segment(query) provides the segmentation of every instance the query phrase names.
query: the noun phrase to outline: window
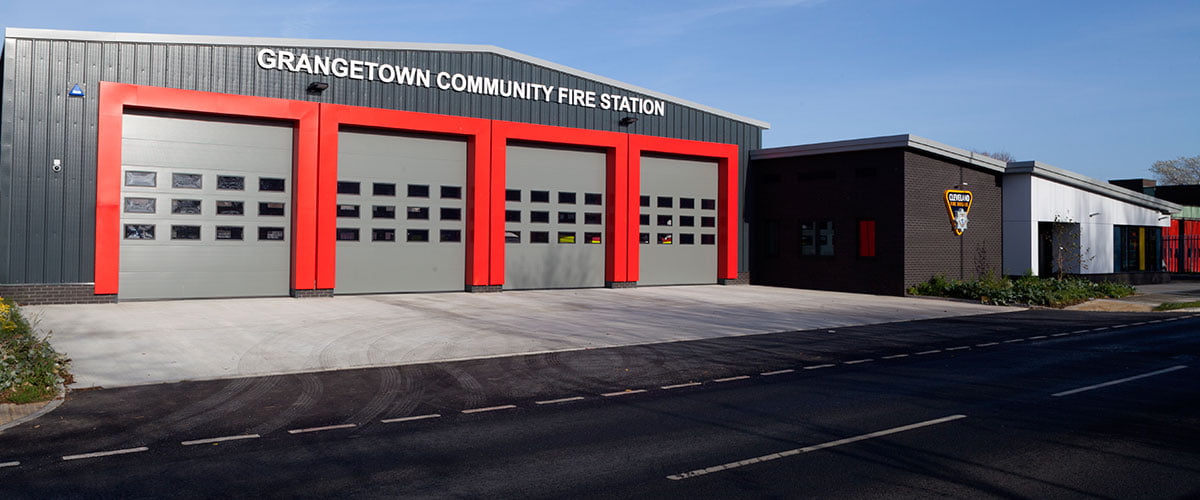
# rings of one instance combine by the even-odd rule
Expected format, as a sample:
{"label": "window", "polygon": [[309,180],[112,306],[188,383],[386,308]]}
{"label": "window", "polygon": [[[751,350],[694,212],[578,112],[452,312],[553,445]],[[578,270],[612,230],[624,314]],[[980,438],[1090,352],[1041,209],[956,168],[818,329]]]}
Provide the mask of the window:
{"label": "window", "polygon": [[549,211],[530,211],[530,223],[549,223]]}
{"label": "window", "polygon": [[602,205],[602,195],[599,193],[585,193],[584,202],[587,205]]}
{"label": "window", "polygon": [[244,177],[240,176],[217,176],[217,190],[235,190],[240,191],[244,190]]}
{"label": "window", "polygon": [[715,235],[711,234],[701,234],[701,245],[715,245]]}
{"label": "window", "polygon": [[[337,194],[357,195],[360,194],[360,185],[358,182],[344,181],[338,181],[337,186]],[[260,179],[260,187],[262,181]]]}
{"label": "window", "polygon": [[[1114,226],[1114,271],[1121,272],[1158,271],[1162,269],[1161,240],[1161,228],[1157,227],[1127,226]],[[1076,248],[1075,253],[1080,252]]]}
{"label": "window", "polygon": [[639,217],[639,224],[644,226],[649,225],[650,225],[650,214],[640,214]]}
{"label": "window", "polygon": [[679,221],[679,225],[682,227],[694,227],[695,225],[694,216],[680,216]]}
{"label": "window", "polygon": [[217,215],[244,215],[245,212],[244,201],[226,201],[222,200],[216,202],[216,211]]}
{"label": "window", "polygon": [[531,191],[531,202],[542,203],[548,203],[550,200],[550,191]]}
{"label": "window", "polygon": [[716,210],[716,200],[712,199],[701,199],[701,209],[708,210]]}
{"label": "window", "polygon": [[872,220],[858,220],[858,257],[876,257],[875,229],[876,222]]}
{"label": "window", "polygon": [[681,197],[679,200],[679,209],[695,209],[695,198],[685,198]]}
{"label": "window", "polygon": [[695,241],[695,235],[688,233],[680,233],[679,236],[679,245],[694,245]]}
{"label": "window", "polygon": [[281,227],[258,227],[258,239],[261,241],[265,240],[268,241],[281,241],[285,239],[285,230]]}
{"label": "window", "polygon": [[190,225],[172,225],[171,232],[171,240],[200,240],[200,226]]}
{"label": "window", "polygon": [[549,243],[549,232],[543,231],[531,231],[530,234],[530,243]]}
{"label": "window", "polygon": [[602,217],[601,213],[590,212],[585,213],[585,217],[584,224],[602,224]]}
{"label": "window", "polygon": [[650,196],[646,195],[641,195],[640,198],[640,202],[639,202],[641,207],[649,207],[650,205]]}
{"label": "window", "polygon": [[558,223],[563,224],[576,224],[576,212],[558,212]]}
{"label": "window", "polygon": [[152,198],[130,198],[132,197],[124,199],[124,211],[127,213],[132,213],[151,214],[156,213],[156,199]]}
{"label": "window", "polygon": [[[277,192],[281,192],[285,191],[285,180],[281,178],[259,178],[259,191]],[[357,183],[355,183],[355,190],[353,194],[358,194]],[[339,184],[339,193],[340,191],[340,182]]]}
{"label": "window", "polygon": [[125,186],[136,187],[156,187],[156,172],[140,171],[127,171],[125,174]]}
{"label": "window", "polygon": [[663,245],[669,245],[673,243],[673,234],[669,233],[658,233],[657,238],[658,244]]}
{"label": "window", "polygon": [[393,183],[373,183],[373,196],[396,196],[396,185]]}
{"label": "window", "polygon": [[558,232],[558,244],[576,244],[576,232]]}
{"label": "window", "polygon": [[172,214],[195,215],[201,214],[201,200],[195,199],[172,199]]}
{"label": "window", "polygon": [[701,216],[701,227],[715,227],[716,218],[711,216]]}
{"label": "window", "polygon": [[521,210],[506,210],[505,214],[505,218],[506,222],[521,222]]}
{"label": "window", "polygon": [[244,240],[244,229],[240,226],[216,226],[216,240]]}
{"label": "window", "polygon": [[575,204],[577,197],[576,193],[572,192],[558,192],[558,203],[563,204]]}
{"label": "window", "polygon": [[372,241],[395,242],[395,234],[396,230],[391,228],[377,228],[372,230]]}
{"label": "window", "polygon": [[834,248],[833,244],[834,230],[832,221],[827,220],[823,221],[800,221],[799,225],[800,239],[800,254],[803,256],[830,256],[834,255]]}
{"label": "window", "polygon": [[408,220],[429,220],[429,207],[421,207],[409,206],[406,211]]}
{"label": "window", "polygon": [[182,174],[176,173],[172,175],[172,188],[191,189],[202,189],[202,176],[199,174]]}
{"label": "window", "polygon": [[124,238],[130,240],[155,240],[155,225],[151,224],[124,224],[125,234]]}
{"label": "window", "polygon": [[673,197],[668,197],[659,196],[657,199],[657,208],[673,208]]}
{"label": "window", "polygon": [[517,189],[506,189],[506,201],[511,201],[520,202],[522,198],[521,195],[521,191]]}
{"label": "window", "polygon": [[285,215],[285,203],[281,202],[259,202],[258,213],[259,216],[281,216]]}
{"label": "window", "polygon": [[650,242],[650,234],[648,233],[639,233],[639,240],[640,244],[649,244]]}
{"label": "window", "polygon": [[337,228],[336,233],[336,237],[337,241],[358,241],[360,232],[359,228]]}
{"label": "window", "polygon": [[584,236],[585,244],[602,244],[601,233],[597,232],[586,232]]}
{"label": "window", "polygon": [[518,231],[505,231],[505,243],[520,243],[521,239],[520,232]]}
{"label": "window", "polygon": [[351,204],[339,204],[337,207],[337,217],[342,218],[356,218],[360,217],[360,206]]}
{"label": "window", "polygon": [[658,226],[673,226],[673,216],[669,215],[658,215],[656,221]]}
{"label": "window", "polygon": [[461,220],[461,209],[457,208],[448,208],[444,207],[440,209],[440,220],[447,221],[456,221]]}
{"label": "window", "polygon": [[440,194],[441,198],[446,199],[462,199],[462,188],[459,186],[441,186],[440,190]]}
{"label": "window", "polygon": [[407,232],[407,242],[429,242],[429,229],[408,229]]}
{"label": "window", "polygon": [[446,229],[442,229],[440,232],[440,242],[461,242],[461,230],[453,229],[454,230]]}
{"label": "window", "polygon": [[372,206],[372,217],[376,219],[395,219],[395,206]]}
{"label": "window", "polygon": [[407,187],[407,193],[408,197],[413,198],[428,198],[429,196],[430,189],[429,185],[421,185],[409,184]]}

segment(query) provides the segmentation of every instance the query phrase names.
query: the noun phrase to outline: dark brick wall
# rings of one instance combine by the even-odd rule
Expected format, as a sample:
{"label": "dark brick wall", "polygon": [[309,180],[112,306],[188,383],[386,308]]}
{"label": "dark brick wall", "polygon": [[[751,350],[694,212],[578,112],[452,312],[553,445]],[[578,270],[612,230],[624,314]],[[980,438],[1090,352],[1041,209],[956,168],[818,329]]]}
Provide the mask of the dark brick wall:
{"label": "dark brick wall", "polygon": [[328,297],[332,297],[334,294],[332,289],[322,289],[302,290],[292,289],[290,295],[295,298],[305,298]]}
{"label": "dark brick wall", "polygon": [[0,297],[11,299],[21,305],[52,304],[112,303],[117,302],[117,295],[95,295],[93,283],[80,283],[76,284],[30,284],[0,285]]}
{"label": "dark brick wall", "polygon": [[[989,271],[999,277],[1002,272],[1002,222],[1001,175],[931,156],[918,151],[905,151],[903,191],[904,199],[904,287],[925,281],[935,275],[941,274],[951,278],[967,279],[979,276]],[[968,228],[961,237],[954,233],[944,198],[944,190],[956,188],[965,189],[973,194]]]}
{"label": "dark brick wall", "polygon": [[[891,149],[828,154],[753,161],[750,166],[750,195],[753,205],[751,245],[751,283],[764,285],[896,295],[903,293],[903,189],[904,150]],[[801,256],[799,224],[801,220],[832,220],[834,224],[834,256]],[[858,257],[858,222],[862,219],[876,220],[876,257]],[[777,242],[772,237],[771,226],[777,227]]]}

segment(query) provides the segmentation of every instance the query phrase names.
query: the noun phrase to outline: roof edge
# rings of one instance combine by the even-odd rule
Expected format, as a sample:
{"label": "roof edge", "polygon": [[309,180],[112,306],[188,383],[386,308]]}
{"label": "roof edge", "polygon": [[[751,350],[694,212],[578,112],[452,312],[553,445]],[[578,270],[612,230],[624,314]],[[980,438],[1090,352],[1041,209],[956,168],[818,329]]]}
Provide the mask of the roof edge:
{"label": "roof edge", "polygon": [[50,39],[84,41],[148,43],[230,45],[260,45],[297,47],[403,50],[458,52],[484,52],[511,58],[657,98],[765,129],[771,128],[768,122],[746,117],[645,88],[506,49],[490,45],[452,44],[407,42],[382,42],[339,40],[199,35],[184,35],[108,32],[18,28],[5,28],[5,38]]}
{"label": "roof edge", "polygon": [[1156,210],[1165,214],[1179,213],[1184,206],[1178,204],[1143,194],[1071,171],[1037,161],[1009,162],[1005,174],[1012,175],[1026,174],[1065,184],[1070,186]]}
{"label": "roof edge", "polygon": [[1006,168],[1005,162],[983,155],[911,134],[896,135],[810,144],[753,150],[750,154],[751,159],[766,159],[816,155],[833,153],[907,147],[937,155],[945,158],[964,162],[997,173],[1004,173]]}

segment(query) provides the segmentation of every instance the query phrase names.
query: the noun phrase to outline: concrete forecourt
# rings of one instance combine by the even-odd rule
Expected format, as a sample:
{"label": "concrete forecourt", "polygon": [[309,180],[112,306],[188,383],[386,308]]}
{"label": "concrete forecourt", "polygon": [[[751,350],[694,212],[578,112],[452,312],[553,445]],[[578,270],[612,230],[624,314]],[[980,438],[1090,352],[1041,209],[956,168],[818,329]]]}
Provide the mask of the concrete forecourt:
{"label": "concrete forecourt", "polygon": [[715,285],[550,291],[509,291],[499,294],[442,293],[345,296],[301,300],[276,298],[127,302],[112,304],[30,306],[29,311],[51,335],[55,346],[72,358],[76,382],[73,388],[114,387],[158,383],[379,366],[678,341],[1005,312],[1015,309],[932,299],[864,295],[766,287]]}

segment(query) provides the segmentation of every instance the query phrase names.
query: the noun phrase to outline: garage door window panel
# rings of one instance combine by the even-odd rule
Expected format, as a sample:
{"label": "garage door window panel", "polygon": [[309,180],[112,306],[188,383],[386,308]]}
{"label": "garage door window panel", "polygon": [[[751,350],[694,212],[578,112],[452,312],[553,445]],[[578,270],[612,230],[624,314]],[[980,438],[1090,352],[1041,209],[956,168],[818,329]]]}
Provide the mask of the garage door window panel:
{"label": "garage door window panel", "polygon": [[201,208],[201,200],[195,199],[171,199],[172,205],[171,210],[172,214],[185,215],[200,215],[202,211]]}
{"label": "garage door window panel", "polygon": [[125,186],[134,187],[156,187],[156,179],[157,173],[150,171],[127,171],[125,174]]}
{"label": "garage door window panel", "polygon": [[198,174],[194,174],[172,173],[172,187],[179,189],[202,189],[203,185],[202,179],[202,175]]}
{"label": "garage door window panel", "polygon": [[226,190],[243,191],[245,188],[245,178],[242,176],[226,176],[220,175],[217,176],[216,187],[219,190]]}
{"label": "garage door window panel", "polygon": [[152,214],[156,213],[156,198],[142,198],[126,197],[124,205],[124,212],[135,214]]}

